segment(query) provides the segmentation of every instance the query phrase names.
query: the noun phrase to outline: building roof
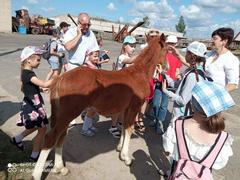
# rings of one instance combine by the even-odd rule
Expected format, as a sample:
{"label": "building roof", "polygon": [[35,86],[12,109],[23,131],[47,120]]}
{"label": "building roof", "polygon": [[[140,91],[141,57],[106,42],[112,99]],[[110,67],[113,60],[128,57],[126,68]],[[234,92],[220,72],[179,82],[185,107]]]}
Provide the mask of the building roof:
{"label": "building roof", "polygon": [[[91,29],[94,30],[99,31],[112,32],[112,27],[114,27],[114,31],[117,32],[118,32],[119,27],[121,28],[126,24],[124,23],[115,22],[107,20],[103,20],[100,18],[91,17]],[[55,23],[57,26],[63,21],[64,21],[68,23],[72,26],[75,26],[73,22],[71,20],[67,15],[68,14],[62,14],[64,15],[55,16],[50,19],[55,19]],[[131,34],[136,35],[145,35],[145,33],[147,33],[150,28],[143,27],[139,27]],[[163,33],[166,35],[175,35],[180,38],[183,37],[183,33],[167,31],[165,31],[157,29],[158,31]],[[128,26],[129,24],[128,30],[132,29],[134,25],[126,23]],[[72,16],[72,17],[77,23],[77,20],[78,16]]]}
{"label": "building roof", "polygon": [[240,41],[240,32],[234,37],[233,41]]}

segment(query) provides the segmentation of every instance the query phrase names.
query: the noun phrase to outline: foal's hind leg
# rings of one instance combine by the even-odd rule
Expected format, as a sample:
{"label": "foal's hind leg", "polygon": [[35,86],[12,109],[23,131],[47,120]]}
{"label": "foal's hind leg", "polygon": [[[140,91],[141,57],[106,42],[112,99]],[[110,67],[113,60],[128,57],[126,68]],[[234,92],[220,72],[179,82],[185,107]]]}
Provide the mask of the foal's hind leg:
{"label": "foal's hind leg", "polygon": [[41,151],[40,155],[36,164],[32,175],[35,180],[39,180],[41,179],[41,175],[43,171],[45,163],[49,154],[51,150],[55,145],[59,138],[59,134],[60,136],[65,130],[66,132],[67,126],[65,125],[60,123],[56,123],[54,127],[46,134],[45,139],[44,145],[42,150]]}
{"label": "foal's hind leg", "polygon": [[34,179],[35,180],[39,180],[41,179],[41,175],[43,171],[44,167],[46,161],[50,151],[51,151],[51,148],[47,149],[45,149],[41,150],[40,155],[36,164],[34,168],[34,170],[32,174],[32,175]]}
{"label": "foal's hind leg", "polygon": [[67,175],[69,171],[66,167],[64,167],[62,156],[62,151],[64,139],[67,133],[67,131],[65,131],[59,138],[55,148],[55,159],[54,166],[52,170],[52,172],[57,173],[61,173],[61,175]]}

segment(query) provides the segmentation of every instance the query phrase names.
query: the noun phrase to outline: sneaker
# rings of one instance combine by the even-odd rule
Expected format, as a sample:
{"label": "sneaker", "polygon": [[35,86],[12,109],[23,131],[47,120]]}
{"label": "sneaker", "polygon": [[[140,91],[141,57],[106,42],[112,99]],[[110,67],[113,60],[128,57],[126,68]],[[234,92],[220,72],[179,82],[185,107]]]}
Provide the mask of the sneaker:
{"label": "sneaker", "polygon": [[30,156],[29,161],[32,162],[37,162],[37,161],[39,157],[39,155],[35,158]]}
{"label": "sneaker", "polygon": [[120,131],[123,127],[122,123],[120,122],[119,123],[118,121],[117,126]]}
{"label": "sneaker", "polygon": [[81,130],[81,132],[80,133],[85,136],[90,137],[94,136],[96,134],[94,132],[89,129],[87,130]]}
{"label": "sneaker", "polygon": [[109,131],[113,136],[115,138],[120,138],[121,136],[121,131],[117,128],[119,127],[111,127],[109,130]]}
{"label": "sneaker", "polygon": [[93,126],[88,129],[95,133],[99,131],[98,130],[96,127]]}
{"label": "sneaker", "polygon": [[164,131],[162,122],[160,122],[156,124],[156,132],[159,136],[160,135],[164,134]]}

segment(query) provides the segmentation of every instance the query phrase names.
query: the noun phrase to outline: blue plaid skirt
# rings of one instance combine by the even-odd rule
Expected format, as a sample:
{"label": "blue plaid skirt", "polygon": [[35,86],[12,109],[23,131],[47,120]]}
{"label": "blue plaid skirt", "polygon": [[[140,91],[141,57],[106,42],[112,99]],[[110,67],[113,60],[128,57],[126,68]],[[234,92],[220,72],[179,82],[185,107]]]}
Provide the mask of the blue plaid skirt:
{"label": "blue plaid skirt", "polygon": [[26,129],[29,129],[41,127],[45,127],[48,122],[48,121],[45,109],[44,108],[44,102],[42,96],[38,94],[35,94],[35,95],[28,97],[29,96],[25,96],[22,102],[20,113],[20,117],[18,121],[17,122],[17,126],[25,126]]}

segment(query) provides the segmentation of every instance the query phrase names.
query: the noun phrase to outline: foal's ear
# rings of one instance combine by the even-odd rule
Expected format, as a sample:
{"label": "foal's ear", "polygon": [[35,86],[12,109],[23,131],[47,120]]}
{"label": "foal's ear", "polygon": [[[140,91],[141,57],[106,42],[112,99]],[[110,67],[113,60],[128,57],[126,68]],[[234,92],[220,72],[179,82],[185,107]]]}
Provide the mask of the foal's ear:
{"label": "foal's ear", "polygon": [[165,46],[166,37],[165,36],[163,32],[159,38],[159,43],[163,49],[164,45]]}
{"label": "foal's ear", "polygon": [[166,37],[163,32],[160,37],[160,41],[165,42],[166,41]]}

